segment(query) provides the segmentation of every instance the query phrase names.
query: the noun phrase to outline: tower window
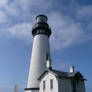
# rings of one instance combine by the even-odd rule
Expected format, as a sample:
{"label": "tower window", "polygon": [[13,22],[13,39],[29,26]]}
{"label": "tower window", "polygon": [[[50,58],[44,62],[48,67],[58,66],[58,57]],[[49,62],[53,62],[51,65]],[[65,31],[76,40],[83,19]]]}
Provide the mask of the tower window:
{"label": "tower window", "polygon": [[46,82],[44,80],[43,82],[43,90],[45,90],[46,86]]}
{"label": "tower window", "polygon": [[50,89],[53,89],[53,79],[50,79]]}

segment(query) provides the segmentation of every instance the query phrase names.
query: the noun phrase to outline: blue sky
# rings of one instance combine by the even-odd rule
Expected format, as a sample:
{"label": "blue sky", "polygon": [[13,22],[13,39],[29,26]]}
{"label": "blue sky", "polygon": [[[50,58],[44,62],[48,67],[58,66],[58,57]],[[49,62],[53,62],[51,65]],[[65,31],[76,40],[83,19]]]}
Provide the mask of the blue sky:
{"label": "blue sky", "polygon": [[0,0],[0,92],[13,92],[14,85],[17,84],[19,85],[19,92],[25,92],[23,91],[27,84],[28,72],[30,61],[32,47],[33,37],[31,34],[31,31],[32,27],[35,23],[35,17],[40,14],[44,14],[48,16],[48,22],[52,30],[52,34],[50,38],[51,55],[53,68],[56,69],[65,71],[69,71],[69,66],[74,65],[75,67],[75,71],[80,71],[88,81],[85,82],[87,92],[92,92],[92,86],[91,88],[92,82],[92,32],[92,0]]}

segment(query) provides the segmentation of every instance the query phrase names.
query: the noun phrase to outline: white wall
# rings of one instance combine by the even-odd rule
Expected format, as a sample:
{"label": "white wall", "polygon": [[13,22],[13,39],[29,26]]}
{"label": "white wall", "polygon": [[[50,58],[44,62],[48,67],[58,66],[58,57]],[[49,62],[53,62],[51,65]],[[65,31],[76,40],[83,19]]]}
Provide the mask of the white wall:
{"label": "white wall", "polygon": [[40,76],[40,75],[44,70],[46,66],[45,63],[46,65],[46,54],[49,53],[50,53],[49,44],[49,40],[48,36],[43,34],[39,34],[39,35],[34,36],[34,40],[33,44],[32,55],[31,60],[29,73],[28,82],[27,88],[28,88],[32,87],[30,88],[35,87],[39,87],[38,77]]}
{"label": "white wall", "polygon": [[85,92],[85,86],[84,81],[80,80],[78,83],[78,92]]}
{"label": "white wall", "polygon": [[67,78],[61,78],[58,80],[59,86],[59,92],[72,92],[71,80]]}
{"label": "white wall", "polygon": [[[73,91],[72,88],[73,90],[73,86],[71,80],[72,79],[64,78],[60,78],[58,82],[59,84],[58,83],[59,87],[59,92],[72,92]],[[85,92],[85,84],[83,80],[78,80],[78,86],[77,83],[77,79],[76,82],[76,92]]]}
{"label": "white wall", "polygon": [[24,92],[40,92],[36,90],[34,90],[30,91],[32,90],[28,90]]}
{"label": "white wall", "polygon": [[[45,75],[47,76],[43,76],[45,77],[41,80],[40,87],[40,92],[58,92],[58,82],[56,78],[53,74],[49,73],[47,74]],[[50,79],[53,79],[53,89],[51,91],[50,86]],[[43,83],[44,79],[46,82],[46,88],[47,89],[43,90]]]}

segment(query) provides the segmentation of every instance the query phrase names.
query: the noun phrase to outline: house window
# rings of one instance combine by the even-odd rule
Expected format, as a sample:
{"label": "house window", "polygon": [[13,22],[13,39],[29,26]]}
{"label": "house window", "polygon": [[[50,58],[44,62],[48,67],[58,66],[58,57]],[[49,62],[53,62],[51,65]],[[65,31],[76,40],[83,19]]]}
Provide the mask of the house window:
{"label": "house window", "polygon": [[50,79],[50,89],[53,89],[53,79]]}
{"label": "house window", "polygon": [[46,84],[44,80],[43,83],[43,90],[45,90]]}

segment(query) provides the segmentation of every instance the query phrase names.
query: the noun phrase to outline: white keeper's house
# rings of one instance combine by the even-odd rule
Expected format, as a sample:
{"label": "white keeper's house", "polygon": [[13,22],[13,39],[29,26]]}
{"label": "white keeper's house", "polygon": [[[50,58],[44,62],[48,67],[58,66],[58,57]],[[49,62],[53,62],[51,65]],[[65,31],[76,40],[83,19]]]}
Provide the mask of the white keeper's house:
{"label": "white keeper's house", "polygon": [[74,71],[74,66],[72,66],[70,67],[70,71],[68,72],[61,71],[55,70],[52,68],[51,63],[50,51],[49,40],[51,33],[51,29],[48,24],[47,22],[48,18],[44,15],[38,15],[36,18],[36,23],[33,27],[32,30],[32,34],[34,38],[32,52],[31,60],[30,65],[28,80],[27,87],[25,88],[25,92],[85,92],[85,85],[84,81],[86,80],[83,76],[79,71]]}
{"label": "white keeper's house", "polygon": [[40,91],[38,92],[85,92],[85,88],[84,81],[85,80],[80,72],[67,72],[59,71],[51,69],[46,69],[41,75],[39,78],[40,84],[39,89],[40,87]]}

